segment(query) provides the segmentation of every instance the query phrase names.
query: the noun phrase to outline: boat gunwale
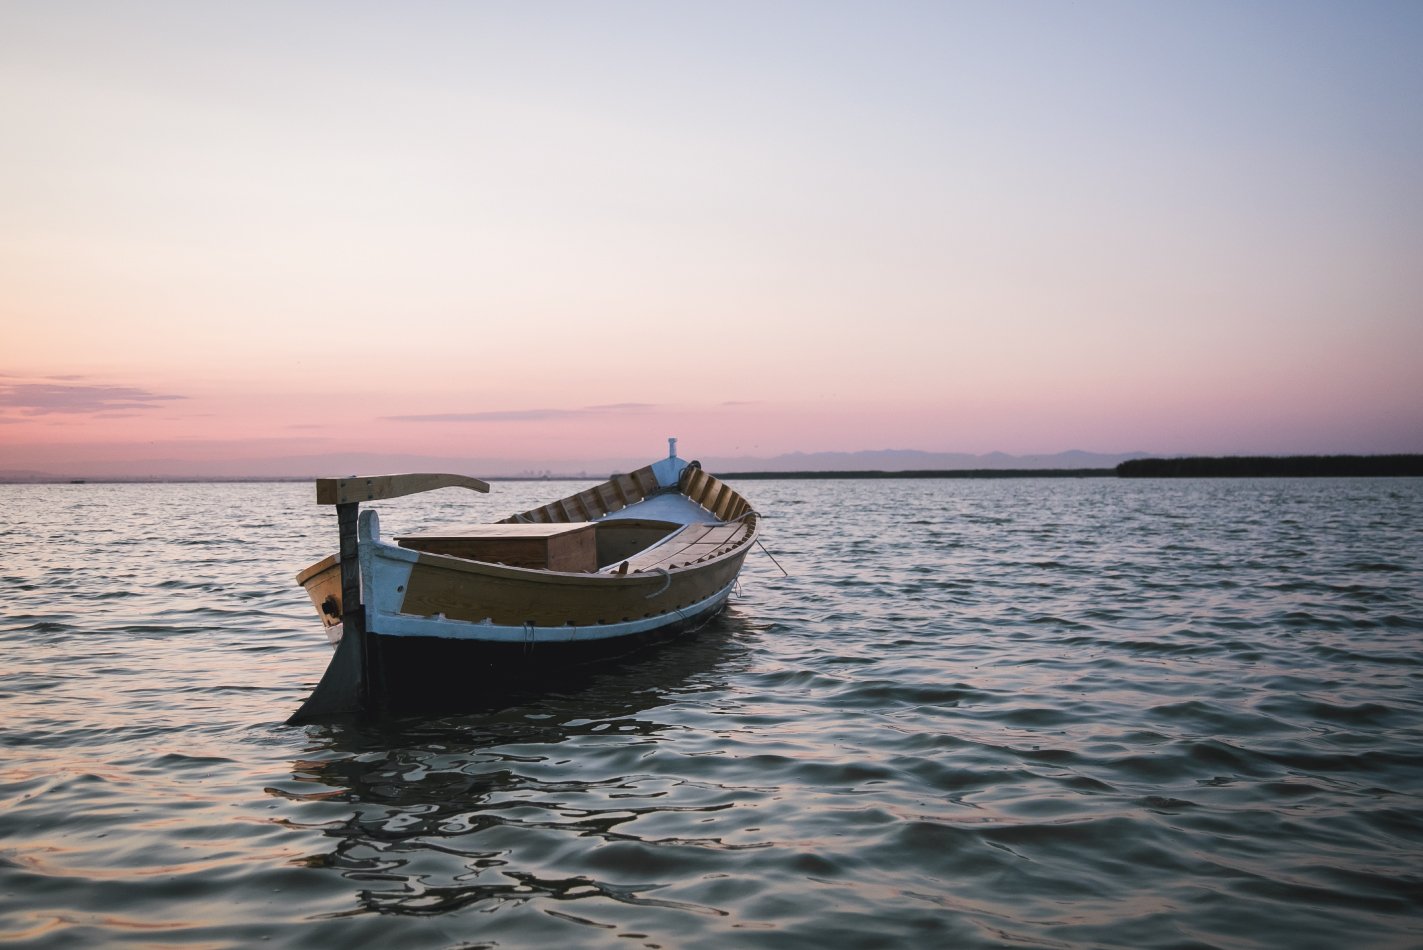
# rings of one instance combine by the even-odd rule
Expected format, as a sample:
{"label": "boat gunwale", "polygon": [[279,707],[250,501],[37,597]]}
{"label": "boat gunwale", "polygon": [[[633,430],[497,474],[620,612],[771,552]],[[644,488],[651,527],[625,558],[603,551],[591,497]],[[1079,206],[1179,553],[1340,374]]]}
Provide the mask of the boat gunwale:
{"label": "boat gunwale", "polygon": [[[569,572],[538,568],[528,568],[408,548],[381,537],[377,519],[372,537],[362,539],[362,544],[372,544],[372,555],[422,564],[435,568],[481,575],[505,580],[607,588],[611,586],[637,586],[642,583],[661,583],[670,575],[676,577],[693,574],[724,562],[731,557],[744,556],[759,534],[759,514],[751,509],[736,518],[726,521],[695,522],[678,527],[663,538],[636,553],[640,555],[666,545],[686,529],[698,524],[720,526],[744,522],[748,530],[743,536],[729,543],[729,547],[704,559],[666,568],[617,573],[616,563],[592,572]],[[303,569],[297,576],[298,583],[304,587],[327,571],[339,569],[339,557],[333,554]],[[569,523],[596,525],[599,521]]]}
{"label": "boat gunwale", "polygon": [[[732,557],[745,555],[747,546],[756,539],[757,529],[752,521],[747,535],[733,542],[732,546],[703,560],[664,569],[644,570],[622,574],[606,568],[593,572],[568,572],[539,568],[527,568],[405,548],[380,539],[371,539],[378,552],[395,551],[402,553],[396,559],[403,560],[414,554],[416,562],[432,567],[507,579],[557,584],[563,586],[576,582],[576,586],[636,586],[640,583],[662,583],[667,575],[678,576],[691,574],[720,564]],[[688,525],[645,549],[640,554],[658,548]]]}

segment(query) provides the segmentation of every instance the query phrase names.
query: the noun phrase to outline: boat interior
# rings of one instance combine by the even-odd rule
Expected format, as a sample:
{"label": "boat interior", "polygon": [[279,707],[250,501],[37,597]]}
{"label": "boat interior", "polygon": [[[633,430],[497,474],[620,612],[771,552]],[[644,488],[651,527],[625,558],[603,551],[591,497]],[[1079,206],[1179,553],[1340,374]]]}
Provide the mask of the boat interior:
{"label": "boat interior", "polygon": [[730,523],[702,522],[687,524],[651,518],[607,518],[599,521],[533,525],[479,524],[399,536],[394,539],[400,546],[423,552],[524,568],[570,572],[624,574],[674,569],[714,558],[739,545],[751,532],[745,518]]}
{"label": "boat interior", "polygon": [[738,546],[754,534],[755,512],[740,494],[693,462],[683,470],[676,488],[662,488],[651,465],[550,503],[507,517],[500,522],[397,538],[397,543],[413,549],[514,566],[561,571],[621,574],[668,570],[712,559]]}

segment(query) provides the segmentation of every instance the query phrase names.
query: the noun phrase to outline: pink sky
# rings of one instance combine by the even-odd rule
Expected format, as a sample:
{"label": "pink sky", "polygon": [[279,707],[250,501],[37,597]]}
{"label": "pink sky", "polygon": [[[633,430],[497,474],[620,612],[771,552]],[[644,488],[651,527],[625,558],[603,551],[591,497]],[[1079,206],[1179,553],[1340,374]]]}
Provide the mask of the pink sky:
{"label": "pink sky", "polygon": [[244,475],[270,457],[361,451],[552,462],[659,454],[664,436],[679,435],[688,457],[896,448],[951,452],[1358,453],[1423,451],[1423,86],[1423,9],[1414,4],[996,6],[987,4],[650,6],[424,7],[356,12],[341,4],[162,7],[122,2],[87,7],[22,2],[0,6],[0,137],[0,468],[93,473],[123,459],[219,459]]}

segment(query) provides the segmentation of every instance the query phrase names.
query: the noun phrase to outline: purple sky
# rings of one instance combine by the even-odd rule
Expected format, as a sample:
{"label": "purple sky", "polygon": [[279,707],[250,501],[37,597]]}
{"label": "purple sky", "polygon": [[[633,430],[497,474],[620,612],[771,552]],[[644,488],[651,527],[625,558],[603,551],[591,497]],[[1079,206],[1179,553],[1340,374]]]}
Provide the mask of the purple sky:
{"label": "purple sky", "polygon": [[700,457],[893,448],[972,452],[1352,453],[1423,452],[1423,7],[1420,3],[658,3],[408,4],[254,4],[14,2],[0,6],[0,127],[5,146],[0,212],[0,469],[53,468],[146,457],[224,462],[353,450],[551,460],[649,455],[672,433]]}

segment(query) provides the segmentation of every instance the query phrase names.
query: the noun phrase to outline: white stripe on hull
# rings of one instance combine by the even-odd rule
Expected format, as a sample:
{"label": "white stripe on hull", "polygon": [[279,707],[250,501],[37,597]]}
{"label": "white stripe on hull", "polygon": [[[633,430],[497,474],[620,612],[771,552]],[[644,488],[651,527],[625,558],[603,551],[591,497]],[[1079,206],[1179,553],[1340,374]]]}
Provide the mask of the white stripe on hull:
{"label": "white stripe on hull", "polygon": [[417,617],[404,614],[380,612],[368,607],[366,621],[368,630],[382,636],[409,637],[429,637],[470,642],[549,644],[563,644],[604,640],[650,632],[691,618],[718,607],[728,598],[735,585],[735,581],[704,600],[679,610],[631,621],[587,626],[511,626],[451,620],[440,617]]}

